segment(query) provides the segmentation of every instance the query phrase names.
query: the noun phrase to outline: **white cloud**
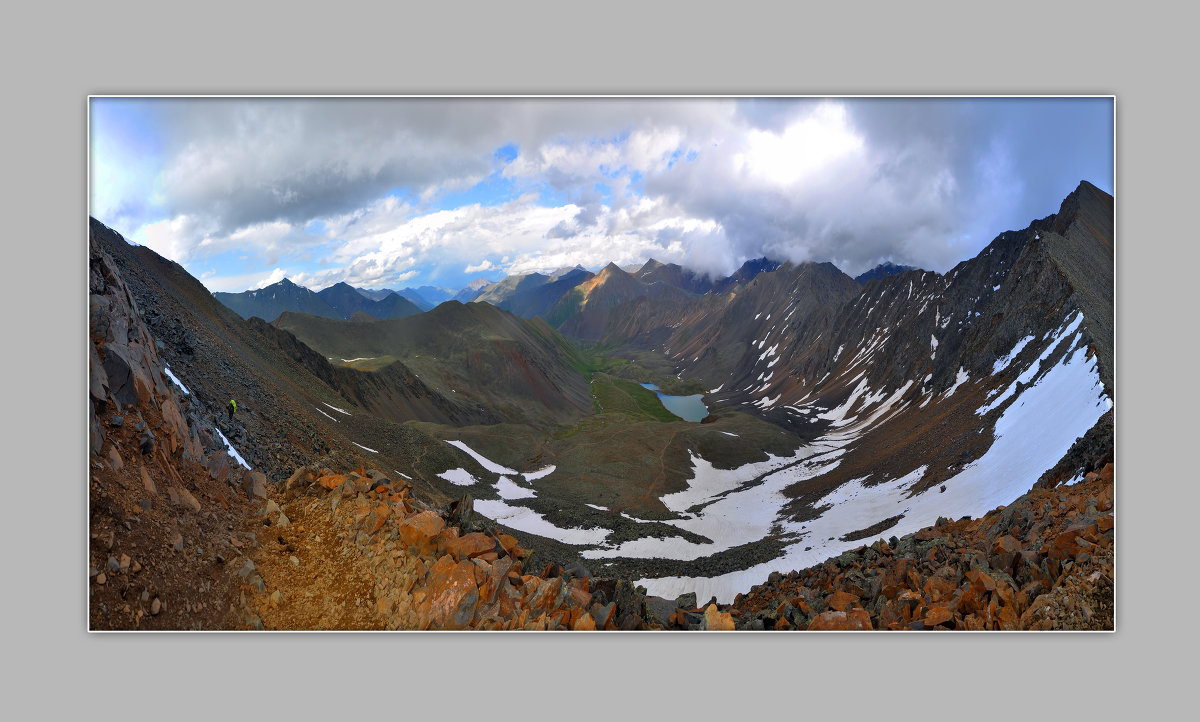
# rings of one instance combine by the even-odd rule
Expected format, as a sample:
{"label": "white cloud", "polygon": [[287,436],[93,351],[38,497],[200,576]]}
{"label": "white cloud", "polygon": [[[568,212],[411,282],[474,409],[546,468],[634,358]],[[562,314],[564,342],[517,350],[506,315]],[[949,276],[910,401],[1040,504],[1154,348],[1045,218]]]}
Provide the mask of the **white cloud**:
{"label": "white cloud", "polygon": [[296,279],[282,268],[276,268],[268,272],[257,272],[241,274],[220,275],[214,271],[209,271],[201,274],[201,279],[207,289],[211,292],[227,292],[236,293],[251,289],[259,289],[277,282],[286,277]]}
{"label": "white cloud", "polygon": [[847,114],[844,107],[830,103],[820,105],[813,114],[796,122],[781,133],[754,129],[749,130],[746,137],[747,150],[733,155],[735,174],[761,179],[780,186],[790,186],[801,180],[810,182],[820,181],[820,174],[833,163],[857,156],[860,161],[865,144],[864,139],[849,126]]}
{"label": "white cloud", "polygon": [[[454,284],[465,273],[547,270],[563,265],[639,262],[649,255],[716,273],[727,273],[747,258],[765,255],[794,260],[833,260],[852,274],[886,258],[941,271],[980,247],[1000,231],[1031,219],[1010,220],[1012,209],[1026,205],[1030,163],[1046,163],[1042,147],[1002,143],[1003,115],[949,101],[889,100],[514,100],[468,99],[218,100],[144,100],[143,125],[159,133],[148,146],[161,155],[151,174],[144,151],[133,164],[128,139],[93,142],[93,209],[138,229],[133,238],[182,263],[236,250],[264,268],[322,266],[311,279],[391,283],[401,275]],[[485,202],[438,211],[435,204],[449,192],[466,191],[495,173],[509,200],[483,196]],[[517,145],[517,157],[508,165],[494,154],[502,145]],[[548,186],[558,200],[545,205],[539,200]]]}
{"label": "white cloud", "polygon": [[256,289],[260,289],[279,282],[283,280],[287,275],[286,271],[281,268],[276,268],[265,278],[256,283],[252,288]]}
{"label": "white cloud", "polygon": [[194,218],[186,215],[179,215],[172,218],[146,224],[133,233],[134,239],[139,243],[150,248],[160,255],[183,263],[191,259],[197,242],[196,237],[202,235]]}

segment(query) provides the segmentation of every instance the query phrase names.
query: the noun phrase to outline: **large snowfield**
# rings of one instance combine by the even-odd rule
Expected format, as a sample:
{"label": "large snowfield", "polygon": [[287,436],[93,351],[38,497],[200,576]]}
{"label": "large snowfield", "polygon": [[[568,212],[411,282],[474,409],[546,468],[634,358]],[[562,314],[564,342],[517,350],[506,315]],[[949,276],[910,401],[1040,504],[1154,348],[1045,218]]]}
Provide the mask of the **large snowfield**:
{"label": "large snowfield", "polygon": [[[780,558],[716,577],[666,577],[637,579],[651,594],[671,599],[688,592],[727,603],[774,572],[805,568],[875,540],[841,541],[841,537],[901,514],[899,522],[881,533],[881,537],[902,536],[933,524],[938,517],[980,516],[1023,495],[1112,405],[1100,381],[1094,356],[1090,358],[1077,330],[1082,317],[1077,314],[1064,322],[1049,341],[1047,347],[1006,390],[977,412],[980,416],[1009,402],[995,422],[995,440],[984,455],[939,486],[910,498],[909,489],[922,479],[926,466],[904,476],[865,487],[863,478],[844,483],[813,506],[828,507],[819,517],[802,523],[783,518],[782,509],[790,500],[782,491],[799,482],[815,479],[836,469],[848,445],[901,409],[899,401],[912,382],[891,393],[869,391],[863,380],[840,407],[823,410],[822,417],[834,422],[830,432],[787,457],[774,456],[730,470],[718,469],[701,456],[691,453],[692,476],[685,490],[660,497],[665,506],[680,516],[665,523],[712,540],[701,544],[680,537],[643,537],[615,545],[605,543],[611,530],[600,527],[585,529],[558,527],[536,511],[512,502],[536,496],[536,492],[512,480],[523,475],[528,482],[552,472],[554,467],[523,473],[495,463],[460,441],[447,442],[474,458],[485,470],[502,476],[492,485],[500,499],[475,501],[475,511],[509,527],[571,544],[591,546],[580,553],[587,559],[640,558],[695,560],[778,534],[792,535]],[[480,482],[461,468],[440,475],[453,483],[467,485]],[[1011,363],[1031,339],[1021,339],[996,370]],[[1047,369],[1045,362],[1064,343],[1068,343],[1063,360]],[[969,379],[960,368],[953,385],[941,398],[948,397]]]}

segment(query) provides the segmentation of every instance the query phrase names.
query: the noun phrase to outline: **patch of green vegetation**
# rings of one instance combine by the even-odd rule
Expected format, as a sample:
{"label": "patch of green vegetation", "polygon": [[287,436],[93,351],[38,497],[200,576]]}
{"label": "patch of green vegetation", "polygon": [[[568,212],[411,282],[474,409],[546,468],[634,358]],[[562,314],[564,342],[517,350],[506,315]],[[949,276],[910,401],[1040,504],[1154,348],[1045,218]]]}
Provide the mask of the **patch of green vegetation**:
{"label": "patch of green vegetation", "polygon": [[595,373],[607,371],[626,362],[603,355],[602,350],[594,347],[585,348],[573,342],[540,318],[530,320],[531,330],[543,339],[555,345],[561,350],[563,359],[567,365],[583,374],[590,383]]}
{"label": "patch of green vegetation", "polygon": [[611,372],[613,375],[639,383],[648,383],[655,384],[660,392],[673,396],[686,396],[707,393],[704,386],[698,379],[683,380],[671,375],[664,375],[642,365],[635,361],[628,361],[623,365],[614,367]]}
{"label": "patch of green vegetation", "polygon": [[605,373],[596,373],[591,386],[595,398],[604,413],[621,413],[636,419],[656,420],[663,422],[673,422],[681,420],[662,406],[656,394],[634,382],[612,376]]}

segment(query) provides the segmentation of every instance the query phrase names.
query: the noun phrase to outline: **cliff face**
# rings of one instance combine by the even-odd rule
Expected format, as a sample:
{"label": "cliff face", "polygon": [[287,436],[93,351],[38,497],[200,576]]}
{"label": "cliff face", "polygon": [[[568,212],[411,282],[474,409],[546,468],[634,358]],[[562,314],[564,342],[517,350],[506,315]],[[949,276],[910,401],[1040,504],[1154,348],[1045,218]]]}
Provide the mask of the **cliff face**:
{"label": "cliff face", "polygon": [[137,305],[109,255],[93,243],[90,247],[89,268],[89,437],[92,453],[99,453],[104,446],[105,435],[99,416],[105,412],[147,407],[155,409],[162,419],[159,436],[145,430],[143,447],[152,451],[156,437],[170,456],[178,453],[183,460],[195,462],[201,459],[203,451],[196,427],[184,418],[182,393],[169,386],[152,337],[142,320]]}
{"label": "cliff face", "polygon": [[234,560],[256,544],[251,500],[266,497],[266,477],[234,463],[214,425],[201,417],[191,394],[173,381],[136,302],[111,257],[92,238],[89,256],[89,533],[89,628],[94,629],[205,629],[242,627],[242,603]]}

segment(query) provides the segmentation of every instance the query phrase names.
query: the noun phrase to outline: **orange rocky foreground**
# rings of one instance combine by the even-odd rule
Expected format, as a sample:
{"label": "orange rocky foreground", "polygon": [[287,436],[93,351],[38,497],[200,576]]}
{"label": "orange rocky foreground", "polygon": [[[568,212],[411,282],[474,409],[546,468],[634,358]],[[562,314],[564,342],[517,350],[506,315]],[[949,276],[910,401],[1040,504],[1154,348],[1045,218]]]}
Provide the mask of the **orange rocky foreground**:
{"label": "orange rocky foreground", "polygon": [[327,468],[301,467],[284,484],[278,499],[265,504],[263,524],[277,530],[266,534],[277,542],[265,545],[256,566],[246,577],[263,579],[261,585],[247,584],[245,591],[263,629],[462,629],[587,630],[647,628],[644,600],[627,582],[593,579],[579,568],[563,570],[553,563],[535,572],[523,568],[530,554],[512,536],[492,530],[463,532],[459,526],[448,525],[442,514],[413,498],[411,484],[392,481],[376,470],[338,474]]}
{"label": "orange rocky foreground", "polygon": [[649,597],[626,581],[596,579],[580,567],[562,568],[552,562],[535,571],[525,568],[531,554],[509,535],[468,522],[462,506],[441,512],[412,497],[412,486],[361,467],[345,475],[314,465],[298,469],[280,488],[272,485],[258,509],[260,541],[238,571],[244,626],[263,629],[524,630],[702,629],[706,630],[1113,629],[1113,478],[1111,464],[1070,488],[1039,489],[976,520],[945,521],[901,539],[880,540],[806,570],[776,575],[730,605],[698,604],[692,594],[673,602]]}

